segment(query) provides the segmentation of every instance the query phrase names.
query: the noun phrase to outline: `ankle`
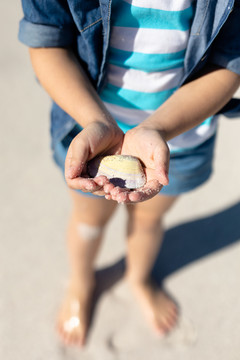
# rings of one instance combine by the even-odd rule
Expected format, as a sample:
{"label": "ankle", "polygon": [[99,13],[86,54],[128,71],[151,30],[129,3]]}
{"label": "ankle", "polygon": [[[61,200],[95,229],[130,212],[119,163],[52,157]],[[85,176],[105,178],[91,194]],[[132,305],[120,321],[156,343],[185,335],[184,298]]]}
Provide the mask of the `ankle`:
{"label": "ankle", "polygon": [[81,291],[86,292],[90,292],[95,288],[96,282],[95,275],[94,273],[92,274],[84,274],[84,276],[71,276],[68,282],[68,287],[69,291],[77,292]]}
{"label": "ankle", "polygon": [[149,275],[147,276],[140,276],[135,274],[127,273],[126,275],[126,279],[129,284],[133,287],[146,286],[150,284],[151,283],[151,279]]}

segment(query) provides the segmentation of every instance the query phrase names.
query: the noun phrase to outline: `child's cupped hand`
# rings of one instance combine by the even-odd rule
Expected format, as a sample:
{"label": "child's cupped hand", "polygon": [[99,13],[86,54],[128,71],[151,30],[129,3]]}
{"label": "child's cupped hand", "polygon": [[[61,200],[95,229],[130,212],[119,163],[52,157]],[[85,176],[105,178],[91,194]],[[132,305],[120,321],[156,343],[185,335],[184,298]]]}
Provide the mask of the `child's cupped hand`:
{"label": "child's cupped hand", "polygon": [[[67,155],[65,165],[65,176],[68,186],[72,189],[80,190],[98,195],[104,196],[108,199],[123,203],[133,203],[147,200],[153,197],[161,190],[162,186],[168,184],[169,149],[163,137],[159,131],[146,125],[140,125],[130,130],[124,135],[122,131],[117,127],[107,125],[100,122],[93,122],[86,127],[75,137],[70,145]],[[147,183],[141,188],[133,190],[113,186],[105,176],[100,176],[93,178],[89,178],[87,172],[87,162],[99,155],[108,155],[119,154],[136,156],[141,160],[144,165]]]}
{"label": "child's cupped hand", "polygon": [[74,138],[69,147],[65,162],[65,177],[67,184],[71,189],[80,190],[84,192],[90,192],[96,195],[104,196],[106,193],[104,189],[107,185],[107,192],[110,192],[114,187],[105,176],[100,176],[93,178],[89,178],[87,171],[87,163],[99,154],[110,155],[115,154],[119,154],[121,151],[124,134],[116,125],[108,124],[96,121],[91,123],[86,127]]}
{"label": "child's cupped hand", "polygon": [[111,190],[109,195],[105,196],[108,198],[123,203],[131,203],[145,201],[153,197],[160,191],[163,186],[168,184],[169,153],[169,150],[167,144],[162,135],[161,132],[153,128],[153,127],[142,124],[128,131],[124,137],[122,147],[121,154],[126,155],[130,155],[138,157],[144,165],[147,183],[143,187],[132,191],[126,189],[118,188],[118,187]]}

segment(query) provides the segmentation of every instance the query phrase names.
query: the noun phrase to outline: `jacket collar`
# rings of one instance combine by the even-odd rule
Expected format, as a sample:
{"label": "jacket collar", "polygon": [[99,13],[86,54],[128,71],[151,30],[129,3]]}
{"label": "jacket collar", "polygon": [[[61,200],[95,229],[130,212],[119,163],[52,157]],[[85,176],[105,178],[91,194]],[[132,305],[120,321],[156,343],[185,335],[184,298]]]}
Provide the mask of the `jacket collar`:
{"label": "jacket collar", "polygon": [[182,82],[182,84],[186,81],[189,76],[193,73],[196,68],[196,64],[201,67],[201,63],[204,64],[204,61],[208,54],[210,46],[219,32],[222,27],[230,14],[233,8],[234,4],[234,0],[197,0],[196,5],[195,14],[192,26],[185,58],[185,76]]}

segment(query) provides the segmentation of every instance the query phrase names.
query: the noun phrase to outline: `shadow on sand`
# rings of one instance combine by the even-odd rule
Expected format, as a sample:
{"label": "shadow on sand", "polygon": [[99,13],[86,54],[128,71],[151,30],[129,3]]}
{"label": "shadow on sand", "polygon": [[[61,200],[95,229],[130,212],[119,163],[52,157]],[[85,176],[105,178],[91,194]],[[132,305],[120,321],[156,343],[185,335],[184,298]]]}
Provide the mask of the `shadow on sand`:
{"label": "shadow on sand", "polygon": [[[158,255],[153,271],[153,277],[159,285],[166,277],[193,262],[199,259],[215,252],[240,240],[240,202],[237,202],[236,204],[220,212],[210,216],[178,225],[168,230],[165,234],[163,245]],[[125,258],[123,257],[113,264],[107,267],[98,270],[96,274],[97,278],[97,283],[96,298],[100,297],[102,293],[108,290],[118,282],[123,277],[125,269]]]}
{"label": "shadow on sand", "polygon": [[163,245],[155,264],[153,272],[154,278],[159,282],[163,281],[166,277],[187,265],[201,258],[211,254],[240,240],[240,201],[233,206],[213,215],[179,225],[170,229],[166,232]]}
{"label": "shadow on sand", "polygon": [[[240,201],[234,205],[216,214],[196,220],[187,222],[169,229],[165,234],[164,242],[161,250],[157,257],[153,272],[153,277],[160,286],[164,279],[168,276],[191,263],[215,252],[240,240]],[[99,300],[101,296],[104,292],[109,290],[123,278],[125,271],[125,257],[122,257],[115,263],[96,271],[97,284],[91,314],[91,318],[90,322],[92,328]],[[60,358],[65,359],[75,359],[74,354],[68,349],[60,347]]]}

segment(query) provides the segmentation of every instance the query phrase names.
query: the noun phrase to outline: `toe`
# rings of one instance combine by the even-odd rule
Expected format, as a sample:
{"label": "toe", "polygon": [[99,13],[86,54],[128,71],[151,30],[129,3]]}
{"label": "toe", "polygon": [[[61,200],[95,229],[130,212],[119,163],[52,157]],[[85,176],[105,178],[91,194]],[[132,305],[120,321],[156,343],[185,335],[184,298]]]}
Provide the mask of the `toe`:
{"label": "toe", "polygon": [[157,325],[158,328],[161,334],[166,334],[170,331],[172,327],[171,322],[166,316],[164,318],[164,316],[162,317],[156,321]]}
{"label": "toe", "polygon": [[73,333],[72,336],[72,345],[74,345],[82,347],[83,343],[83,337],[80,331],[77,331]]}

